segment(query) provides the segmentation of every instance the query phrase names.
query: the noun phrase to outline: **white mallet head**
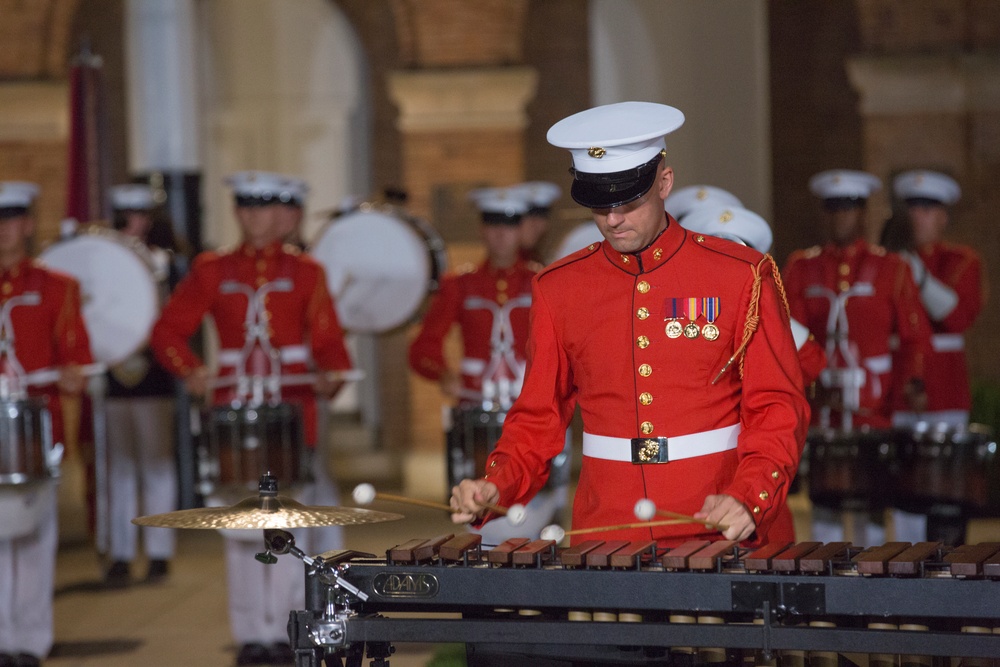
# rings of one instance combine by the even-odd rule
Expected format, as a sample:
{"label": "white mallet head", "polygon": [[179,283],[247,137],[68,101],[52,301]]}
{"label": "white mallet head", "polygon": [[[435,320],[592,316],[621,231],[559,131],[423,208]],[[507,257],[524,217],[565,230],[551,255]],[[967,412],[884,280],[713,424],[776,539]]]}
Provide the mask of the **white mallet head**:
{"label": "white mallet head", "polygon": [[651,499],[643,498],[636,502],[634,509],[634,513],[637,519],[647,521],[653,519],[656,514],[656,505]]}
{"label": "white mallet head", "polygon": [[356,504],[364,506],[369,504],[376,498],[376,492],[374,486],[369,483],[362,483],[355,487],[352,493],[352,497]]}
{"label": "white mallet head", "polygon": [[561,526],[553,524],[554,525],[549,525],[542,529],[539,537],[544,540],[551,540],[557,543],[562,541],[565,536],[565,531]]}
{"label": "white mallet head", "polygon": [[518,503],[510,506],[507,510],[506,517],[512,526],[520,526],[526,521],[526,510],[524,505]]}

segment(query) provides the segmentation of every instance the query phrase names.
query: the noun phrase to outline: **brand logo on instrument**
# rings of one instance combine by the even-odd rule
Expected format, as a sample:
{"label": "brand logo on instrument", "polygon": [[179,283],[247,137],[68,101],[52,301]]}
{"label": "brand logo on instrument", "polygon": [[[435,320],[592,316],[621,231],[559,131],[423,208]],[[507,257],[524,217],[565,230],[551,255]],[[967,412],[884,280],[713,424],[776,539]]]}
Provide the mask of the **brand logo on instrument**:
{"label": "brand logo on instrument", "polygon": [[431,574],[421,572],[419,573],[382,573],[375,576],[372,583],[373,589],[378,596],[389,598],[432,598],[436,596],[439,590],[439,583],[437,578]]}

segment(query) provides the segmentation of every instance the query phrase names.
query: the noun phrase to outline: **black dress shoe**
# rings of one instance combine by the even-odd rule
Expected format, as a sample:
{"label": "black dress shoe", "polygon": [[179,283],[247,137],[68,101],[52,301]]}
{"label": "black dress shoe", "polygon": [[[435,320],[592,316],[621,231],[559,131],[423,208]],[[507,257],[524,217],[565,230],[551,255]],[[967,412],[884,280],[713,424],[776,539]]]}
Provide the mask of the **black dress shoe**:
{"label": "black dress shoe", "polygon": [[165,560],[159,559],[149,560],[149,562],[146,581],[153,583],[161,581],[167,577],[169,570],[169,563]]}
{"label": "black dress shoe", "polygon": [[236,659],[236,665],[260,665],[269,664],[270,658],[269,648],[262,644],[256,643],[249,643],[241,646]]}
{"label": "black dress shoe", "polygon": [[110,587],[119,588],[128,586],[131,582],[129,563],[124,561],[114,561],[105,574],[105,584]]}
{"label": "black dress shoe", "polygon": [[285,642],[275,642],[270,648],[269,653],[270,663],[274,665],[293,665],[295,661],[295,655],[289,644]]}
{"label": "black dress shoe", "polygon": [[13,665],[16,667],[40,667],[41,663],[41,659],[34,655],[26,653],[19,653],[14,659]]}

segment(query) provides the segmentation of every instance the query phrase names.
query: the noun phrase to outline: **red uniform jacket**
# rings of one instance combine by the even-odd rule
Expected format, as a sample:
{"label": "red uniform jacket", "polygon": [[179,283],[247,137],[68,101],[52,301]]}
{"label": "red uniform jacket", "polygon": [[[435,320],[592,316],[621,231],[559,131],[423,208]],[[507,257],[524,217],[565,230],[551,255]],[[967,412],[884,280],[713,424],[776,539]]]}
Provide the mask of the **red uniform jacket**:
{"label": "red uniform jacket", "polygon": [[[13,298],[32,293],[38,294],[41,302],[36,305],[24,304],[10,307],[9,313],[14,335],[14,352],[23,371],[28,373],[42,369],[89,364],[92,360],[88,337],[82,316],[79,285],[72,277],[44,268],[29,259],[25,259],[11,269],[0,273],[0,306],[4,306]],[[29,395],[47,397],[52,419],[54,443],[63,440],[62,416],[58,391],[54,385],[29,389]],[[4,367],[8,361],[2,358],[0,367]]]}
{"label": "red uniform jacket", "polygon": [[[829,365],[836,369],[850,366],[844,349],[864,371],[865,380],[860,392],[860,407],[855,416],[855,423],[881,427],[890,426],[892,408],[902,390],[901,383],[909,379],[923,377],[923,359],[929,335],[929,328],[908,266],[902,258],[862,239],[842,248],[832,244],[793,253],[782,274],[792,316],[805,325],[826,350]],[[843,331],[844,318],[831,317],[832,304],[846,300],[847,340],[841,344],[830,331]],[[899,344],[894,367],[892,342],[897,336]]]}
{"label": "red uniform jacket", "polygon": [[959,300],[953,311],[940,321],[930,321],[932,330],[931,347],[926,356],[924,376],[928,398],[928,411],[955,410],[969,410],[971,406],[971,395],[962,333],[973,324],[982,308],[984,301],[981,278],[981,263],[978,254],[967,246],[939,242],[920,249],[918,253],[929,273],[955,291]]}
{"label": "red uniform jacket", "polygon": [[[528,501],[546,481],[549,460],[563,449],[565,430],[578,403],[586,434],[627,439],[694,434],[739,425],[736,448],[655,465],[585,455],[575,497],[573,528],[586,528],[634,522],[634,502],[647,496],[660,508],[690,515],[701,509],[708,494],[727,493],[745,504],[757,523],[756,544],[779,538],[770,529],[787,511],[783,501],[797,468],[810,416],[786,309],[776,285],[774,264],[756,251],[724,240],[690,233],[669,217],[667,229],[640,256],[619,254],[606,243],[596,243],[549,266],[534,279],[527,375],[522,393],[507,416],[499,444],[487,463],[487,478],[498,486],[503,504]],[[673,314],[673,299],[718,298],[718,339],[667,337],[665,319]],[[603,539],[655,539],[665,547],[691,539],[719,539],[720,534],[692,523],[665,527],[600,533]],[[789,525],[781,538],[792,538]]]}
{"label": "red uniform jacket", "polygon": [[[151,347],[162,364],[178,376],[185,377],[203,364],[187,343],[207,313],[212,316],[220,341],[220,377],[233,375],[236,369],[225,361],[245,345],[247,331],[247,312],[250,299],[244,289],[255,290],[279,280],[290,282],[290,291],[271,291],[264,295],[260,319],[266,323],[270,344],[288,359],[282,363],[282,374],[306,373],[312,365],[321,370],[344,370],[350,368],[350,361],[322,267],[293,247],[273,243],[259,250],[246,244],[226,253],[206,252],[195,258],[191,270],[173,292],[151,334]],[[300,403],[304,408],[306,442],[314,445],[316,437],[315,400],[310,386],[282,389],[282,400]],[[233,389],[217,390],[213,397],[216,404],[226,403],[234,397]]]}
{"label": "red uniform jacket", "polygon": [[[445,370],[444,340],[452,326],[457,323],[460,327],[464,358],[460,367],[464,389],[471,395],[482,393],[482,377],[516,379],[517,369],[510,368],[512,361],[523,368],[529,327],[529,311],[531,300],[531,281],[539,266],[519,260],[507,269],[494,268],[487,260],[475,269],[446,276],[423,319],[421,330],[409,348],[409,364],[415,372],[430,380],[438,381]],[[504,349],[514,358],[503,357],[498,368],[492,368],[494,349]]]}

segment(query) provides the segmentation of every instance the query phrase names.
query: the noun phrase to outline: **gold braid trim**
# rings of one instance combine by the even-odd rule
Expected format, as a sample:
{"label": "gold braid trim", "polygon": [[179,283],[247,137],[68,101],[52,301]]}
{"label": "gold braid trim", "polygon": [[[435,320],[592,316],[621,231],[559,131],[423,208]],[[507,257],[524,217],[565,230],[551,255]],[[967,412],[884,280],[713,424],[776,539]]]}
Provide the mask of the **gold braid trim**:
{"label": "gold braid trim", "polygon": [[785,289],[780,274],[780,272],[773,258],[770,254],[765,254],[765,261],[771,261],[773,276],[780,296],[785,309],[786,315],[791,319],[790,308]]}
{"label": "gold braid trim", "polygon": [[759,322],[759,300],[762,279],[760,269],[764,262],[768,261],[768,255],[757,265],[752,267],[754,279],[748,304],[747,317],[745,322],[742,341],[740,345],[715,378],[711,384],[717,383],[735,360],[739,357],[739,372],[741,381],[744,376],[744,358],[745,350],[758,326]]}

